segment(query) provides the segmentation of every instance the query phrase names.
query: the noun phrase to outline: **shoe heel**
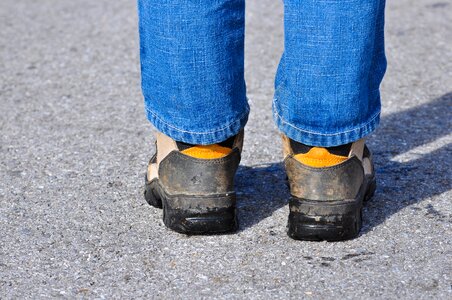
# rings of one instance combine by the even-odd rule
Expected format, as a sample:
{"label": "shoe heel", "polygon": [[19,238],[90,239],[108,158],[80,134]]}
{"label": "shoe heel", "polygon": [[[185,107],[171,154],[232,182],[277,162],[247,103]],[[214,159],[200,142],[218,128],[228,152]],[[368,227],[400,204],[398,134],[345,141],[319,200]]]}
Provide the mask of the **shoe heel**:
{"label": "shoe heel", "polygon": [[226,195],[202,196],[178,195],[168,195],[161,187],[157,180],[149,182],[146,182],[145,187],[144,196],[147,202],[151,205],[158,208],[163,208],[163,219],[165,226],[177,232],[187,234],[212,234],[229,232],[234,231],[238,228],[238,223],[236,213],[236,197],[234,192]]}
{"label": "shoe heel", "polygon": [[304,199],[292,198],[289,203],[290,211],[288,222],[288,234],[291,238],[299,240],[316,241],[335,241],[351,239],[357,237],[361,228],[362,222],[362,200],[350,201],[339,201],[333,202],[305,200]]}
{"label": "shoe heel", "polygon": [[236,230],[238,226],[235,208],[233,207],[207,210],[209,209],[176,209],[170,208],[167,204],[168,202],[164,201],[163,210],[163,220],[165,225],[169,228],[180,233],[196,235],[199,234],[213,234],[230,232]]}

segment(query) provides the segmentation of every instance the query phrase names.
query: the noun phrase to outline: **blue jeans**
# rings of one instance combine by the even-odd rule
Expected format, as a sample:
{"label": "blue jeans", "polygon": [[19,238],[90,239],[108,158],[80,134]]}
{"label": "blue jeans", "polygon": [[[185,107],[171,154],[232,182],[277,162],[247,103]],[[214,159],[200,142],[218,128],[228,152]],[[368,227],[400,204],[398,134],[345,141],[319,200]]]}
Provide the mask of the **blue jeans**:
{"label": "blue jeans", "polygon": [[[341,145],[355,141],[371,133],[378,126],[380,110],[380,98],[379,87],[386,69],[386,62],[384,50],[384,12],[385,0],[284,0],[285,20],[285,48],[276,74],[273,113],[278,128],[290,138],[305,144],[324,147]],[[249,112],[244,75],[244,44],[245,0],[138,0],[142,86],[148,120],[160,131],[176,140],[194,144],[210,144],[222,141],[238,133],[246,124]]]}

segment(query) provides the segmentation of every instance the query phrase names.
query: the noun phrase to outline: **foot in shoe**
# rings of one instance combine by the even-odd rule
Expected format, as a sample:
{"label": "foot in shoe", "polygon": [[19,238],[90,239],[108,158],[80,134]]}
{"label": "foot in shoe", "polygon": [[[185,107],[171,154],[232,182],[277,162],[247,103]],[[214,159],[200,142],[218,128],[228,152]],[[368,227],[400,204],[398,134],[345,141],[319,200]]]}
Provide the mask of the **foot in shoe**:
{"label": "foot in shoe", "polygon": [[350,144],[329,148],[314,147],[302,144],[283,136],[284,154],[284,162],[291,194],[291,198],[289,203],[290,211],[288,223],[288,233],[291,238],[305,240],[325,240],[330,241],[350,239],[356,237],[359,233],[362,221],[362,202],[371,197],[375,190],[375,177],[371,154],[365,144],[363,139]]}
{"label": "foot in shoe", "polygon": [[163,219],[166,226],[175,231],[187,234],[206,234],[232,231],[237,228],[236,207],[236,198],[234,190],[234,176],[239,165],[243,141],[243,129],[239,134],[221,143],[212,145],[193,145],[176,141],[161,133],[157,134],[156,145],[156,152],[149,163],[145,182],[145,198],[149,204],[163,209]]}

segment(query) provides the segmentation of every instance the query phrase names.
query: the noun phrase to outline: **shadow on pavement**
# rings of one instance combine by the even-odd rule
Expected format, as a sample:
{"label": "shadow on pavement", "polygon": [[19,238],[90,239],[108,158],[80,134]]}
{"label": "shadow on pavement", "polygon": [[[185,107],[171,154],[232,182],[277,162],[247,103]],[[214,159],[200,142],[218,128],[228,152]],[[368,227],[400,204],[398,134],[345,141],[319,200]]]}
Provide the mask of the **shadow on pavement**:
{"label": "shadow on pavement", "polygon": [[[380,127],[374,135],[370,137],[369,144],[374,153],[375,163],[377,171],[377,191],[373,199],[364,206],[364,225],[360,235],[365,234],[399,211],[430,197],[441,194],[452,189],[451,170],[452,145],[450,143],[431,151],[423,146],[450,134],[452,130],[452,93],[448,93],[431,102],[403,111],[388,115],[382,118]],[[289,199],[289,193],[286,183],[284,169],[282,163],[273,163],[253,166],[241,166],[238,171],[236,179],[236,189],[238,193],[238,206],[241,231],[248,228],[273,214],[273,212],[286,205]],[[427,205],[423,208],[411,207],[412,210],[441,222],[451,222],[451,217],[443,214],[431,205]],[[405,153],[417,147],[421,147],[418,154],[411,152],[412,160],[409,155],[403,160],[394,160],[397,156]],[[434,142],[431,146],[435,148]]]}
{"label": "shadow on pavement", "polygon": [[267,217],[271,216],[273,212],[284,206],[288,203],[290,195],[286,183],[284,167],[282,163],[272,163],[250,166],[240,166],[235,179],[238,202],[238,217],[241,230],[251,227]]}
{"label": "shadow on pavement", "polygon": [[[452,189],[451,161],[452,153],[452,144],[448,143],[438,148],[433,142],[452,133],[452,91],[428,103],[403,111],[388,115],[382,118],[380,127],[377,131],[376,136],[369,139],[371,149],[373,149],[377,174],[377,191],[373,199],[364,208],[364,227],[360,234],[365,234],[402,209],[421,202],[425,199],[441,194]],[[440,221],[451,222],[451,218],[434,209],[429,203],[422,208],[412,207],[413,212],[422,213],[427,217]],[[412,152],[404,160],[394,159],[398,156],[408,152]]]}

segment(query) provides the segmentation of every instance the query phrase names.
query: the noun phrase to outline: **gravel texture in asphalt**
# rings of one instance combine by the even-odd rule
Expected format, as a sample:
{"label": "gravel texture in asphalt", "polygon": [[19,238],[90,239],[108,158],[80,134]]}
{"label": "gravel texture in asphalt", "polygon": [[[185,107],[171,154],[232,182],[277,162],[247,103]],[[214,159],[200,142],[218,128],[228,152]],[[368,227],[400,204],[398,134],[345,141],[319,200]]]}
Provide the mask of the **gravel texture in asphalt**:
{"label": "gravel texture in asphalt", "polygon": [[237,178],[240,230],[235,234],[212,236],[186,236],[171,232],[163,226],[161,211],[146,204],[143,198],[143,174],[153,150],[153,134],[145,117],[140,88],[136,8],[134,1],[1,0],[0,9],[0,298],[166,298],[327,298],[452,299],[451,197],[452,179],[452,2],[443,0],[389,0],[387,7],[387,52],[389,67],[382,88],[383,113],[380,129],[369,138],[369,146],[374,152],[378,178],[377,194],[364,208],[364,227],[359,239],[334,243],[292,241],[286,234],[288,192],[281,163],[281,144],[270,114],[274,75],[283,44],[281,0],[247,1],[246,75],[251,108],[242,163]]}

